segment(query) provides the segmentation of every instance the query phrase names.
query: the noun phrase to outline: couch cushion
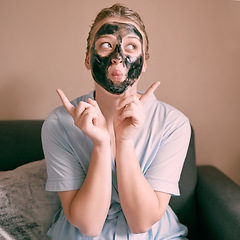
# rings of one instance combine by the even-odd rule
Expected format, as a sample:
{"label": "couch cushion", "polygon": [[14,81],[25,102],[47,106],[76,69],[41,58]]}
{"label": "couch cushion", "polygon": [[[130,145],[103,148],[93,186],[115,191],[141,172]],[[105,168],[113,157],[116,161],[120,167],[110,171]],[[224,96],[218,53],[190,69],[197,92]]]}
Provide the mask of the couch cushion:
{"label": "couch cushion", "polygon": [[19,240],[24,239],[46,239],[46,233],[54,213],[60,206],[60,201],[56,193],[52,193],[45,191],[45,183],[47,178],[45,160],[40,160],[40,161],[29,163],[11,171],[0,172],[0,227],[0,240],[4,237],[8,239],[15,239]]}

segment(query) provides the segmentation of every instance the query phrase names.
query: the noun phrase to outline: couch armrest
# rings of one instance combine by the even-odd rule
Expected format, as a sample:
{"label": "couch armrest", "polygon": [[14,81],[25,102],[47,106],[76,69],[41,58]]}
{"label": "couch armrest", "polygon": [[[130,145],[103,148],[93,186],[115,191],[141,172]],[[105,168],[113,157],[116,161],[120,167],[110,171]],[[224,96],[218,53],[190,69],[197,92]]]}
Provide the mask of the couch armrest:
{"label": "couch armrest", "polygon": [[210,239],[223,240],[227,239],[235,240],[239,239],[240,233],[240,187],[236,184],[229,178],[217,169],[211,166],[199,166],[197,170],[198,171],[197,194],[197,198],[200,220],[203,235],[204,239]]}

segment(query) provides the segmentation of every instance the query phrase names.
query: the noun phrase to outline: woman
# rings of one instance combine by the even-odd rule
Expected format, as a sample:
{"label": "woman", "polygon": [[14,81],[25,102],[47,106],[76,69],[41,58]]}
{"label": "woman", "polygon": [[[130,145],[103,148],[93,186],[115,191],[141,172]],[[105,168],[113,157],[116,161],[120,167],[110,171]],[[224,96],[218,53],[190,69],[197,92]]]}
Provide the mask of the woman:
{"label": "woman", "polygon": [[64,105],[54,110],[46,120],[42,130],[42,138],[45,157],[47,162],[48,178],[46,185],[46,191],[57,191],[63,206],[54,217],[52,224],[47,235],[52,239],[172,239],[185,239],[187,228],[180,224],[175,214],[168,205],[171,195],[179,195],[178,182],[188,146],[190,135],[190,127],[188,118],[174,108],[164,103],[157,101],[153,94],[160,82],[155,83],[143,94],[137,93],[137,86],[141,73],[147,69],[148,49],[148,40],[144,25],[138,14],[120,4],[116,4],[111,7],[102,10],[97,16],[89,34],[85,65],[91,71],[95,84],[95,90],[70,102],[61,90],[57,91]]}

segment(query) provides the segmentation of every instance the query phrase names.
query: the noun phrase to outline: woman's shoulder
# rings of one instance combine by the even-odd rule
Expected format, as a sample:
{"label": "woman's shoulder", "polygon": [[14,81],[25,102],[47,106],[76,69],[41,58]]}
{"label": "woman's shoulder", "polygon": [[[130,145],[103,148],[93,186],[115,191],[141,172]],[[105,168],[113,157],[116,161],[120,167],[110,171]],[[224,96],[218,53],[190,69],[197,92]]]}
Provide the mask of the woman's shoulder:
{"label": "woman's shoulder", "polygon": [[188,118],[182,111],[171,105],[156,98],[155,95],[152,95],[145,107],[146,113],[147,111],[147,116],[151,116],[156,118],[160,118],[158,119],[163,122],[170,121],[184,121],[188,120]]}
{"label": "woman's shoulder", "polygon": [[152,96],[146,106],[146,129],[151,129],[151,132],[153,136],[157,139],[161,139],[161,142],[165,137],[165,139],[172,135],[174,132],[174,136],[180,136],[180,135],[184,136],[188,139],[191,131],[189,118],[182,112],[175,107],[169,104],[159,100],[157,100],[155,96]]}

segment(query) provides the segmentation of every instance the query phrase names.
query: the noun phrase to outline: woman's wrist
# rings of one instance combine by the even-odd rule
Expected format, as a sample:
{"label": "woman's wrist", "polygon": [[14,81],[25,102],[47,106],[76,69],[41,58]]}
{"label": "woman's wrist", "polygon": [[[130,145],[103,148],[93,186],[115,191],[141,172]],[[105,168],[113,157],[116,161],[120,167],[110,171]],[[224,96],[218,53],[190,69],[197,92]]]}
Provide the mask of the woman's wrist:
{"label": "woman's wrist", "polygon": [[[96,164],[96,161],[105,162],[105,163],[108,162],[110,163],[112,158],[111,157],[111,146],[110,141],[103,141],[105,142],[100,142],[94,143],[92,155],[91,162],[93,158],[95,160],[93,160]],[[106,168],[106,165],[105,166]]]}
{"label": "woman's wrist", "polygon": [[109,139],[105,139],[100,141],[93,141],[94,146],[95,148],[108,149],[108,148],[111,149],[111,145],[110,138]]}
{"label": "woman's wrist", "polygon": [[117,147],[121,145],[121,146],[125,146],[127,147],[132,145],[133,143],[133,139],[131,137],[127,138],[123,137],[117,137],[117,135],[115,139],[116,141],[116,145]]}
{"label": "woman's wrist", "polygon": [[111,140],[109,133],[105,133],[107,134],[103,133],[101,137],[100,136],[96,137],[96,136],[91,138],[92,142],[93,142],[94,146],[108,146],[112,144],[110,144]]}

